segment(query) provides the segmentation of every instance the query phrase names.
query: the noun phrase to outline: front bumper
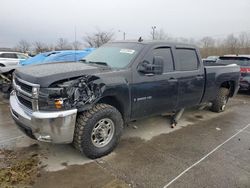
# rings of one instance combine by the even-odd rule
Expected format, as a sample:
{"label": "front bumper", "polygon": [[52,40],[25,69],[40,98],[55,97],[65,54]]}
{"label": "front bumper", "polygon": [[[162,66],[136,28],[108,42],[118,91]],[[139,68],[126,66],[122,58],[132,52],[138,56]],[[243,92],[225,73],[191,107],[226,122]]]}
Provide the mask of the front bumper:
{"label": "front bumper", "polygon": [[13,118],[20,129],[27,135],[32,138],[36,139],[40,141],[56,143],[71,143],[73,140],[75,125],[76,119],[77,109],[70,110],[57,112],[44,112],[36,111],[34,112],[30,111],[20,104],[16,97],[15,92],[12,92],[10,98],[10,110]]}

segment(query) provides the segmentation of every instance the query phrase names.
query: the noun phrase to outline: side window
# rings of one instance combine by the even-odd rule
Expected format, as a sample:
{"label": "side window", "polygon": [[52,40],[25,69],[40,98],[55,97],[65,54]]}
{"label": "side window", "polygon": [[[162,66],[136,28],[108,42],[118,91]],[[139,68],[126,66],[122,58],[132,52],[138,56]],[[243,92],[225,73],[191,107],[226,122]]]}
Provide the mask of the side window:
{"label": "side window", "polygon": [[5,58],[17,58],[17,55],[14,53],[4,53],[0,55],[2,56],[0,57]]}
{"label": "side window", "polygon": [[28,59],[28,56],[21,54],[17,54],[19,60],[20,59]]}
{"label": "side window", "polygon": [[164,72],[170,72],[174,70],[173,61],[171,50],[170,48],[166,47],[160,47],[162,48],[157,48],[153,50],[153,55],[156,56],[161,56],[164,60]]}
{"label": "side window", "polygon": [[176,59],[178,63],[178,67],[177,65],[176,70],[183,71],[188,71],[197,70],[198,68],[198,59],[196,53],[197,52],[193,49],[182,49],[178,48],[180,49],[176,49]]}

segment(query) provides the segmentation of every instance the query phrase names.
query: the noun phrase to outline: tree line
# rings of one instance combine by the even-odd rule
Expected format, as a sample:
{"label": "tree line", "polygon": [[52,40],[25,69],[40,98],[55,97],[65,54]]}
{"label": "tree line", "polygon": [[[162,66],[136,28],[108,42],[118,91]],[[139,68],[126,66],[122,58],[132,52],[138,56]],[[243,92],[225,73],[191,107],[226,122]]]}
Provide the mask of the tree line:
{"label": "tree line", "polygon": [[[249,54],[250,56],[250,32],[242,32],[238,35],[230,34],[221,38],[216,38],[208,36],[204,37],[199,40],[196,40],[192,38],[180,38],[172,37],[165,33],[163,29],[158,30],[160,31],[151,32],[150,34],[150,38],[153,39],[153,38],[157,40],[164,40],[172,42],[176,42],[193,44],[199,47],[202,57],[204,58],[208,56],[220,56],[228,54]],[[154,38],[153,36],[154,33]]]}
{"label": "tree line", "polygon": [[[163,29],[160,29],[150,33],[147,39],[162,40],[173,42],[187,43],[197,45],[200,49],[203,58],[209,56],[216,55],[221,56],[227,54],[250,54],[250,32],[243,32],[238,35],[230,34],[224,37],[219,39],[208,36],[204,37],[199,40],[197,40],[190,38],[182,38],[172,37],[166,33]],[[97,48],[106,43],[115,39],[115,35],[113,31],[106,31],[98,30],[92,33],[88,33],[83,36],[81,41],[78,40],[71,42],[64,38],[59,38],[55,44],[50,44],[50,45],[40,41],[36,41],[32,43],[30,43],[25,40],[20,40],[14,49],[21,52],[28,52],[32,51],[37,54],[38,53],[55,50],[77,50],[82,49],[85,47],[93,47]]]}
{"label": "tree line", "polygon": [[76,40],[72,42],[71,42],[65,38],[60,38],[54,43],[56,44],[48,44],[44,42],[38,41],[33,42],[31,43],[26,40],[20,40],[14,48],[14,50],[25,53],[33,51],[36,54],[49,51],[58,50],[79,50],[87,47],[91,47],[96,48],[101,46],[109,41],[114,40],[114,32],[110,31],[101,31],[99,30],[95,32],[90,34],[86,34],[82,39],[82,41]]}

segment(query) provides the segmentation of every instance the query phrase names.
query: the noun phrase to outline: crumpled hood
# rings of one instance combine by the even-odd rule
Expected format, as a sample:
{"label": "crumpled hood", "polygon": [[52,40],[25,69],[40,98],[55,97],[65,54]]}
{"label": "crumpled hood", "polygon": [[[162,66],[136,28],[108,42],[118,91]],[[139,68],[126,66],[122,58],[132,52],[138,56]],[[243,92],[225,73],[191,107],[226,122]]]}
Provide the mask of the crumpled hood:
{"label": "crumpled hood", "polygon": [[14,66],[0,67],[0,74],[3,73],[7,73],[14,70],[19,67],[21,66],[19,65],[14,65]]}
{"label": "crumpled hood", "polygon": [[90,75],[102,72],[105,70],[110,70],[104,67],[98,67],[79,62],[68,62],[66,63],[58,63],[44,64],[33,66],[21,67],[16,69],[15,74],[18,77],[22,79],[31,83],[38,84],[42,87],[48,87],[54,82],[70,78],[82,76],[86,75]]}

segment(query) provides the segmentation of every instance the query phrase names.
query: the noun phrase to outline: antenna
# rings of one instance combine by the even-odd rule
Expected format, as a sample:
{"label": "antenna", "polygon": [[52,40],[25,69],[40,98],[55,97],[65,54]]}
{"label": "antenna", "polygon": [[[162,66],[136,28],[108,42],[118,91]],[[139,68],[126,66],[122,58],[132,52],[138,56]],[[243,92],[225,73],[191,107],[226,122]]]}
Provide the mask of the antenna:
{"label": "antenna", "polygon": [[74,47],[75,53],[75,63],[76,61],[76,36],[77,38],[76,33],[76,24],[74,27],[75,41]]}

